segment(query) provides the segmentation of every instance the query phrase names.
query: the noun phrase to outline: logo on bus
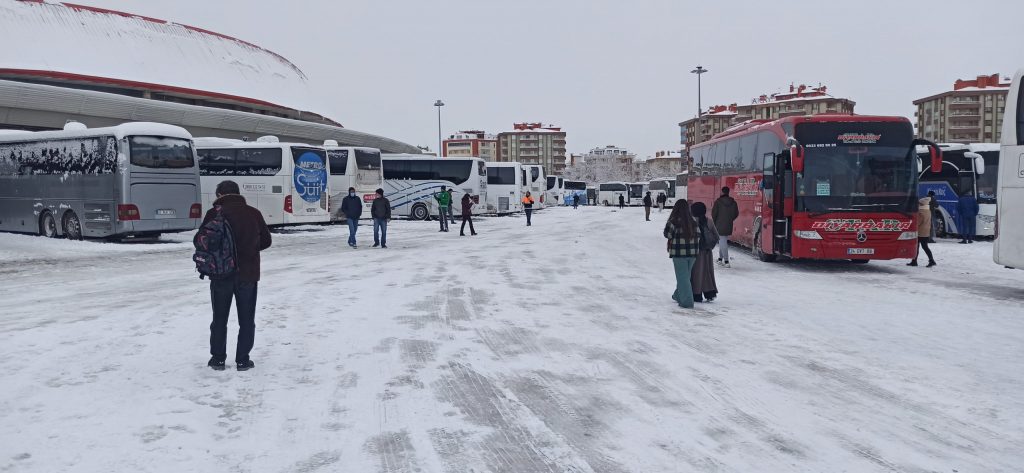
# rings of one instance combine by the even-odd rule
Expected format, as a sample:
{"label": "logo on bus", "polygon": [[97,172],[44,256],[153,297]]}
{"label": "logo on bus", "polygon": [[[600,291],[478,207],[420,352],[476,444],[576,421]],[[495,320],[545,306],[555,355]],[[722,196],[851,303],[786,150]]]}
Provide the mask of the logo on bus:
{"label": "logo on bus", "polygon": [[881,138],[881,134],[869,133],[844,133],[837,136],[838,141],[847,144],[876,144]]}
{"label": "logo on bus", "polygon": [[911,227],[912,221],[906,221],[895,219],[882,219],[878,220],[870,219],[865,220],[859,219],[829,219],[824,221],[815,221],[812,225],[812,230],[821,230],[829,232],[887,232],[904,231]]}
{"label": "logo on bus", "polygon": [[735,195],[748,196],[756,196],[759,189],[758,181],[754,178],[739,178],[733,186],[733,192]]}
{"label": "logo on bus", "polygon": [[320,201],[322,194],[326,188],[327,174],[322,157],[312,152],[306,151],[295,160],[294,179],[294,185],[296,191],[302,199],[308,202],[313,203]]}

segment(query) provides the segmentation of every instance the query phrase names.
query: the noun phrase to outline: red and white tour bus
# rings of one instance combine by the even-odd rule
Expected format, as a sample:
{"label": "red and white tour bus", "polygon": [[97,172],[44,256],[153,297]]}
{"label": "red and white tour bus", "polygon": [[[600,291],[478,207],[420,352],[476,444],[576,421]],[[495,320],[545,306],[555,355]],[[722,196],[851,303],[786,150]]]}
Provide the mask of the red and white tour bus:
{"label": "red and white tour bus", "polygon": [[927,145],[932,163],[941,162],[941,152],[935,144],[915,139],[911,123],[904,117],[844,115],[819,115],[750,121],[727,130],[690,149],[691,167],[688,184],[688,199],[705,203],[710,210],[722,187],[728,187],[738,204],[740,213],[735,223],[732,240],[750,248],[761,261],[772,261],[779,256],[794,258],[866,261],[873,259],[913,258],[918,250],[916,229],[918,161],[914,146]]}

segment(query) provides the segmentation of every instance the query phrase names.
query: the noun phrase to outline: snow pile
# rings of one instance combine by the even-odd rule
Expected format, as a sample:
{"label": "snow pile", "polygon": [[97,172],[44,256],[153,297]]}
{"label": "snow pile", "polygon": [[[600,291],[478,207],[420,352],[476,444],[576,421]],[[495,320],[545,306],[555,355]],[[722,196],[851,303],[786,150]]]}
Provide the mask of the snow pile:
{"label": "snow pile", "polygon": [[200,29],[140,16],[76,6],[30,1],[0,1],[0,44],[18,46],[0,48],[0,68],[73,74],[191,89],[253,99],[300,110],[312,110],[314,105],[303,72],[285,58],[250,43]]}

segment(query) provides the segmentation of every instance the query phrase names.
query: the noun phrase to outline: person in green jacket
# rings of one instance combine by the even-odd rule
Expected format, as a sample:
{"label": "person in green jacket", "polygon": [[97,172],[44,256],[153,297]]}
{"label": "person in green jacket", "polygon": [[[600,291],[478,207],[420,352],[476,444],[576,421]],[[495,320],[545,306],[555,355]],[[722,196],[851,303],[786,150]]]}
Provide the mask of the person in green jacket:
{"label": "person in green jacket", "polygon": [[440,232],[449,232],[448,220],[447,217],[450,212],[451,204],[451,194],[446,191],[446,186],[442,185],[439,193],[432,195],[437,202],[439,207]]}

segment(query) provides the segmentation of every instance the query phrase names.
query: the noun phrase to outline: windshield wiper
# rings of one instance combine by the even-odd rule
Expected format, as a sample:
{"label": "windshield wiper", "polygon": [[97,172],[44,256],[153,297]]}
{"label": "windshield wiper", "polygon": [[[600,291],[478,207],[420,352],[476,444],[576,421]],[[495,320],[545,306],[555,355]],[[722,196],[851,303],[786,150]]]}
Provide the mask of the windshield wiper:
{"label": "windshield wiper", "polygon": [[[859,207],[857,208],[868,207],[905,207],[905,204],[895,203],[876,203],[874,204],[867,204],[853,205],[853,207]],[[914,214],[901,209],[896,209],[895,211],[900,214],[906,216],[911,216]]]}

